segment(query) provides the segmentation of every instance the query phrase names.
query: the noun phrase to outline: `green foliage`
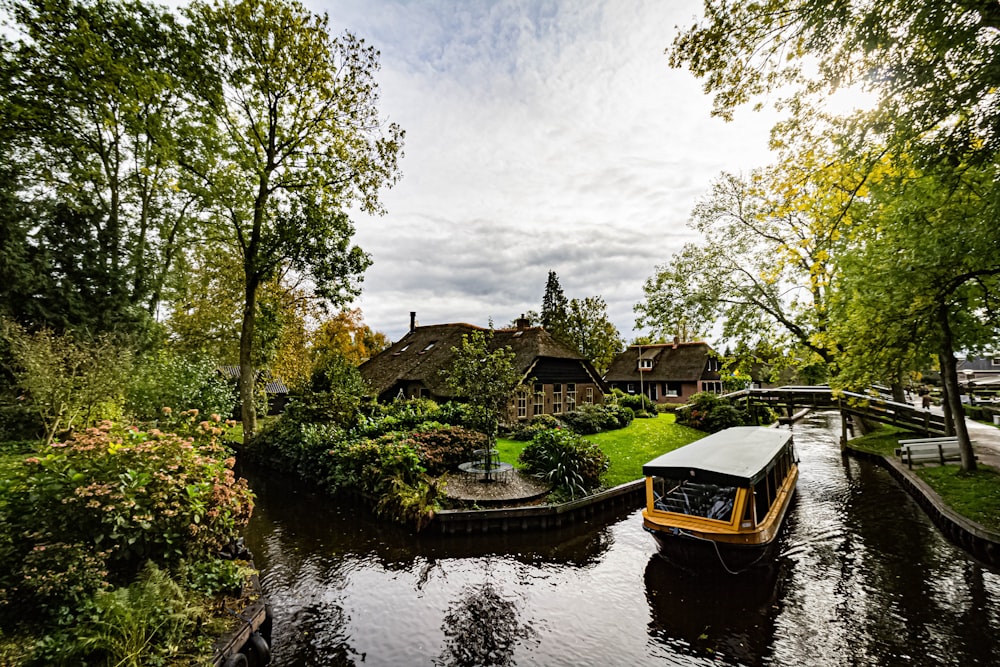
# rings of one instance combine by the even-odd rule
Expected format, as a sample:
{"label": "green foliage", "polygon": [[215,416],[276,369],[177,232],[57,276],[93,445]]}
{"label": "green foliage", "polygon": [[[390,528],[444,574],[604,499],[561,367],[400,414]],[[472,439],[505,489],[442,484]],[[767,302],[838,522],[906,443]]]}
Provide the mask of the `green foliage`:
{"label": "green foliage", "polygon": [[455,471],[460,463],[471,460],[474,450],[486,448],[486,440],[483,434],[457,426],[443,426],[417,430],[410,434],[410,439],[415,443],[422,465],[429,475],[437,476]]}
{"label": "green foliage", "polygon": [[602,374],[606,372],[616,355],[622,351],[624,344],[619,332],[609,318],[606,303],[602,297],[596,296],[582,299],[571,298],[567,308],[561,340],[572,346]]}
{"label": "green foliage", "polygon": [[[129,667],[174,664],[182,660],[189,661],[205,658],[209,651],[207,638],[197,639],[199,625],[205,615],[198,597],[186,592],[171,578],[168,572],[149,562],[134,583],[112,590],[100,592],[85,604],[75,622],[45,637],[36,648],[34,660],[43,664],[79,664]],[[200,645],[201,655],[192,655]]]}
{"label": "green foliage", "polygon": [[710,433],[736,426],[755,424],[752,416],[745,411],[738,409],[716,394],[708,392],[701,392],[692,396],[688,403],[688,409],[676,411],[676,423]]}
{"label": "green foliage", "polygon": [[463,335],[461,348],[451,348],[454,355],[452,366],[444,372],[446,382],[451,390],[471,408],[466,414],[466,425],[484,433],[491,448],[496,439],[500,422],[523,381],[521,372],[514,364],[515,353],[508,347],[496,348],[493,344],[493,331],[489,330],[488,335],[481,331]]}
{"label": "green foliage", "polygon": [[252,458],[273,467],[277,470],[295,475],[306,482],[322,485],[326,483],[330,474],[331,459],[326,453],[339,442],[344,441],[347,436],[344,430],[334,424],[314,423],[303,422],[286,413],[274,422],[266,426],[246,451]]}
{"label": "green foliage", "polygon": [[[355,229],[348,213],[353,205],[369,213],[381,213],[380,191],[396,182],[404,132],[394,124],[387,125],[378,106],[378,51],[352,35],[330,36],[327,16],[313,13],[300,3],[287,0],[224,1],[219,3],[194,2],[184,11],[200,69],[190,82],[198,92],[190,108],[199,128],[182,163],[199,184],[197,194],[203,208],[224,212],[225,234],[240,254],[245,300],[240,345],[241,359],[253,359],[258,288],[280,271],[290,269],[310,279],[317,295],[338,306],[359,293],[359,279],[371,259],[351,242]],[[240,384],[245,434],[249,440],[256,434],[256,415],[250,404],[248,377]]]}
{"label": "green foliage", "polygon": [[0,332],[10,345],[12,374],[44,426],[44,438],[50,443],[59,431],[70,429],[78,425],[88,426],[106,418],[119,416],[124,399],[123,391],[132,367],[132,353],[107,335],[89,341],[68,333],[58,334],[45,329],[30,334],[14,323],[4,321]]}
{"label": "green foliage", "polygon": [[380,497],[391,479],[395,478],[413,487],[423,472],[416,446],[410,438],[387,434],[374,439],[365,439],[357,441],[339,441],[334,443],[328,454],[332,459],[329,481],[331,489],[335,491],[349,491],[375,498]]}
{"label": "green foliage", "polygon": [[125,408],[129,415],[140,421],[152,421],[160,417],[162,408],[168,406],[175,410],[183,411],[200,408],[206,412],[228,416],[232,414],[236,399],[232,386],[219,375],[216,364],[206,358],[192,358],[169,352],[161,352],[139,360],[127,389]]}
{"label": "green foliage", "polygon": [[575,410],[562,415],[562,421],[574,432],[583,435],[587,435],[609,430],[624,428],[630,424],[634,416],[633,409],[620,405],[605,404],[601,405],[581,405]]}
{"label": "green foliage", "polygon": [[525,424],[519,424],[512,432],[510,436],[513,440],[526,441],[531,440],[540,432],[564,427],[562,422],[552,414],[540,414],[534,416]]}
{"label": "green foliage", "polygon": [[558,429],[538,433],[521,453],[519,460],[526,471],[553,484],[554,488],[572,497],[584,495],[600,486],[602,476],[609,468],[609,459],[597,445],[567,430]]}
{"label": "green foliage", "polygon": [[57,617],[115,581],[128,581],[147,560],[167,566],[181,561],[212,557],[236,538],[249,518],[253,500],[244,480],[236,480],[232,471],[234,461],[215,440],[222,430],[207,420],[199,424],[199,442],[154,430],[116,429],[108,422],[75,434],[70,440],[49,445],[37,455],[27,458],[0,487],[0,564],[0,601],[5,615],[30,609],[41,617]]}
{"label": "green foliage", "polygon": [[646,394],[627,394],[618,389],[612,390],[616,401],[620,406],[630,409],[635,413],[644,413],[657,414],[658,409],[656,404]]}

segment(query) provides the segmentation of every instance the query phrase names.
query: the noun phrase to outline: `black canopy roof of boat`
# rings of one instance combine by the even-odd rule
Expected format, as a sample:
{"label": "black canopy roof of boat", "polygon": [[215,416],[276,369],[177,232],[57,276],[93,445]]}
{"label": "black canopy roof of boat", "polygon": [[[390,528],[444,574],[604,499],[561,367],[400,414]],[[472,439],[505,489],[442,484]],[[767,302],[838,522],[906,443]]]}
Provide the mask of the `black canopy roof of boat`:
{"label": "black canopy roof of boat", "polygon": [[775,460],[792,438],[791,431],[770,428],[750,426],[729,428],[657,457],[643,466],[643,475],[648,476],[660,476],[675,479],[690,479],[694,481],[723,485],[746,487],[751,486],[764,477],[773,465]]}

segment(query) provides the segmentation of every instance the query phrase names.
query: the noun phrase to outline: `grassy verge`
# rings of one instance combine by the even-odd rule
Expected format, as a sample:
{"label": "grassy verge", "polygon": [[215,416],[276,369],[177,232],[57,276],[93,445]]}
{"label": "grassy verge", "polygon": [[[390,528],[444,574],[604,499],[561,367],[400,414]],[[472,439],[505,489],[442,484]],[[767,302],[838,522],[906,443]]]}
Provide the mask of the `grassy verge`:
{"label": "grassy verge", "polygon": [[[991,468],[980,466],[972,473],[963,472],[958,465],[922,466],[914,469],[914,473],[936,492],[949,507],[959,514],[991,531],[1000,532],[1000,473]],[[875,432],[850,441],[850,447],[859,451],[887,456],[895,456],[894,450],[898,447],[898,439],[920,436],[898,428],[887,426]]]}
{"label": "grassy verge", "polygon": [[[706,433],[676,424],[674,414],[661,414],[653,418],[635,419],[627,428],[585,436],[589,440],[598,444],[611,460],[610,467],[604,478],[605,484],[610,487],[642,478],[642,465],[657,456],[704,437]],[[500,439],[496,445],[502,461],[517,465],[517,458],[527,443],[519,441]]]}

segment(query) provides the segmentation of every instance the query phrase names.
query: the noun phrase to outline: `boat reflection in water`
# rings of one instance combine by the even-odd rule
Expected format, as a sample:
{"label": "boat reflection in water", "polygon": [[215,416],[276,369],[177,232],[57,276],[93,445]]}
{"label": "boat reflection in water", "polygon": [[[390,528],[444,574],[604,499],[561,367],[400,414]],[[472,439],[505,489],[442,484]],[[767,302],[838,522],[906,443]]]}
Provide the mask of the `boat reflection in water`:
{"label": "boat reflection in water", "polygon": [[644,527],[656,538],[662,555],[685,565],[715,565],[732,574],[743,571],[761,562],[771,553],[792,500],[798,476],[798,461],[789,431],[758,427],[737,427],[727,429],[660,456],[643,466],[646,483],[646,507],[642,513]]}
{"label": "boat reflection in water", "polygon": [[646,595],[651,614],[649,635],[679,653],[710,658],[732,664],[752,665],[761,664],[774,638],[783,572],[787,564],[781,561],[771,561],[735,577],[720,573],[715,576],[703,572],[695,573],[678,567],[657,553],[649,559],[645,572]]}

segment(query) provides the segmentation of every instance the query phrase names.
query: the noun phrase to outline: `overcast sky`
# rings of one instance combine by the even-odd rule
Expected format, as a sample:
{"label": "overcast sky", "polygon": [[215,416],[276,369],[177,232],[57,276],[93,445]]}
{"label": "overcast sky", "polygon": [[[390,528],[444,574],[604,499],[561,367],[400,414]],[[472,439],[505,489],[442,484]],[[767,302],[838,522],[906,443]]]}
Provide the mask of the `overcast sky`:
{"label": "overcast sky", "polygon": [[388,214],[374,219],[356,215],[357,243],[373,256],[358,305],[369,325],[396,340],[406,332],[412,310],[421,325],[454,322],[503,326],[528,309],[539,310],[549,269],[556,271],[567,298],[604,297],[612,320],[627,341],[635,337],[633,305],[642,300],[642,283],[691,236],[686,224],[694,205],[721,171],[745,172],[768,163],[767,138],[773,119],[743,108],[732,124],[710,117],[710,100],[687,70],[671,70],[664,52],[681,26],[690,26],[701,9],[701,0],[505,0],[497,1],[306,0],[309,8],[329,13],[333,32],[348,29],[381,51],[380,77],[382,113],[406,130],[401,182],[383,195]]}

